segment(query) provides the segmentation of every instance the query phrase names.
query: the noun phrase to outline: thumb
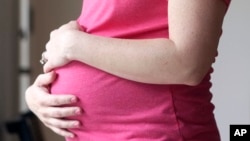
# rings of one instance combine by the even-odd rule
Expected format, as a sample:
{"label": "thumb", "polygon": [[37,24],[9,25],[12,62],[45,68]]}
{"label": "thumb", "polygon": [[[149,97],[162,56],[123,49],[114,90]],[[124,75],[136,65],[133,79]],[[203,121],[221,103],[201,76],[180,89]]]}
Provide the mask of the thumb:
{"label": "thumb", "polygon": [[49,61],[45,63],[43,67],[44,74],[45,73],[53,72],[50,70],[52,70],[51,67],[51,63]]}
{"label": "thumb", "polygon": [[43,74],[40,74],[37,78],[34,83],[35,84],[39,86],[47,86],[51,84],[51,83],[55,81],[56,77],[56,73],[53,71]]}

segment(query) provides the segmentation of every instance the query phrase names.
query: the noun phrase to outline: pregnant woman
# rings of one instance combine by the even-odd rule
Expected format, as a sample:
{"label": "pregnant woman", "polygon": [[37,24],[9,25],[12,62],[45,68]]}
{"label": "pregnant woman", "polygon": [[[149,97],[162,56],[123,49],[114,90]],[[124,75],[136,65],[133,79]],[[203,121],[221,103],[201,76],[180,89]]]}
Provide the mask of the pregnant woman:
{"label": "pregnant woman", "polygon": [[50,39],[46,46],[46,50],[43,55],[44,71],[26,91],[26,100],[28,105],[44,124],[58,134],[66,137],[67,141],[221,141],[213,114],[214,106],[211,102],[212,95],[209,90],[211,86],[210,77],[212,70],[211,66],[217,54],[217,49],[222,30],[223,20],[229,4],[229,0],[108,0],[84,0],[82,12],[77,21],[70,22],[51,32]]}

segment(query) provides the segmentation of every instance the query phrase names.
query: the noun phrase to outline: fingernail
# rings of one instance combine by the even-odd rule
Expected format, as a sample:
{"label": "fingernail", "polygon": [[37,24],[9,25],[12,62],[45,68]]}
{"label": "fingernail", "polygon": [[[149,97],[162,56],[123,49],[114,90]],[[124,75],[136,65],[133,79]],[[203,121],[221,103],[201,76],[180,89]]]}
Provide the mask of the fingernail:
{"label": "fingernail", "polygon": [[74,125],[76,127],[80,127],[80,122],[75,122]]}
{"label": "fingernail", "polygon": [[78,109],[74,112],[78,115],[80,115],[82,113],[81,109]]}
{"label": "fingernail", "polygon": [[74,103],[78,102],[77,101],[77,99],[78,98],[75,97],[71,98],[71,102]]}
{"label": "fingernail", "polygon": [[73,134],[68,136],[71,138],[74,138],[75,136]]}

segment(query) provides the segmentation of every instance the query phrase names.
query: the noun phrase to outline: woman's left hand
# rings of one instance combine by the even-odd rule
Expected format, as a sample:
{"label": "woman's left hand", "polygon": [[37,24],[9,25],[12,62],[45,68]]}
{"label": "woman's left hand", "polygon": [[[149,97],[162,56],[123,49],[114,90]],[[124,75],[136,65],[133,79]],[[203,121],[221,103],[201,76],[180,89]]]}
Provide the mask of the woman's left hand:
{"label": "woman's left hand", "polygon": [[43,66],[44,72],[49,72],[55,68],[62,66],[70,62],[71,61],[68,56],[72,50],[73,47],[76,46],[77,42],[77,39],[80,32],[81,34],[80,27],[76,21],[71,21],[68,23],[63,25],[50,33],[50,39],[46,45],[46,52],[44,52],[43,56],[47,61],[44,66],[44,68]]}

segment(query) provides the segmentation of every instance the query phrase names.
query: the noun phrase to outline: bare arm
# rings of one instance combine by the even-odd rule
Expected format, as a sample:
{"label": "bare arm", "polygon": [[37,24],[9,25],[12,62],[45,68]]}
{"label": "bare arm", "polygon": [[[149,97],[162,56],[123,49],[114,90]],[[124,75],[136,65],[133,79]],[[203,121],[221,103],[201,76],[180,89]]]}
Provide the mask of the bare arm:
{"label": "bare arm", "polygon": [[[200,82],[208,71],[214,61],[221,32],[221,28],[226,9],[226,6],[222,0],[191,0],[187,1],[179,0],[169,0],[169,7],[168,11],[169,21],[169,30],[170,38],[168,39],[161,38],[157,39],[151,39],[137,40],[109,38],[91,35],[81,32],[74,32],[75,37],[70,48],[67,53],[67,60],[77,60],[83,62],[117,76],[136,81],[145,83],[164,84],[180,84],[195,85]],[[49,66],[49,62],[48,64],[45,68]]]}

